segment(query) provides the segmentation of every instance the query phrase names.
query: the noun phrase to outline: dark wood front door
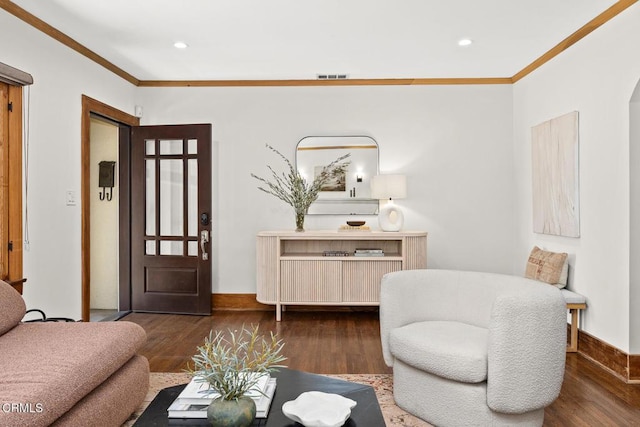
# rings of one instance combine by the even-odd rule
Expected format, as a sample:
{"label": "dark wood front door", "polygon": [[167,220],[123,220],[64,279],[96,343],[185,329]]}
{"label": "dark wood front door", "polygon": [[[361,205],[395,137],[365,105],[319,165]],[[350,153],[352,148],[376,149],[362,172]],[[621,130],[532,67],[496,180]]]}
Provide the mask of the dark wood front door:
{"label": "dark wood front door", "polygon": [[191,125],[143,126],[132,128],[131,151],[131,241],[132,311],[198,314],[209,315],[211,310],[211,124]]}

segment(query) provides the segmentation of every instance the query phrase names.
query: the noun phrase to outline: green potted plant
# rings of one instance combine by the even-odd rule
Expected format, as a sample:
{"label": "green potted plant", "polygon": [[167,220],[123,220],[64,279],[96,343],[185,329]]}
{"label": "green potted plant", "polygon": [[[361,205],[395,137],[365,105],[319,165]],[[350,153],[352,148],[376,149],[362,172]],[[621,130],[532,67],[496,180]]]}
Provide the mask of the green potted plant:
{"label": "green potted plant", "polygon": [[189,367],[187,371],[199,381],[206,382],[211,390],[219,395],[207,408],[207,417],[212,426],[237,427],[251,426],[256,414],[256,407],[253,399],[244,395],[258,383],[261,377],[269,375],[274,370],[283,366],[278,364],[286,359],[281,353],[284,343],[271,333],[268,339],[260,335],[258,325],[247,328],[243,326],[239,332],[229,329],[227,335],[220,331],[211,331],[208,337],[205,337],[204,344],[197,348],[197,352],[192,358],[193,368]]}
{"label": "green potted plant", "polygon": [[293,207],[295,212],[296,226],[296,231],[304,231],[304,219],[310,206],[317,198],[323,186],[336,177],[343,176],[348,168],[350,161],[345,161],[350,155],[350,153],[339,157],[327,165],[323,167],[320,173],[310,183],[305,179],[287,158],[274,148],[268,144],[265,146],[282,158],[288,167],[288,173],[278,174],[271,166],[267,166],[271,173],[272,180],[270,181],[251,173],[252,177],[262,182],[264,185],[257,188],[268,194],[275,196]]}

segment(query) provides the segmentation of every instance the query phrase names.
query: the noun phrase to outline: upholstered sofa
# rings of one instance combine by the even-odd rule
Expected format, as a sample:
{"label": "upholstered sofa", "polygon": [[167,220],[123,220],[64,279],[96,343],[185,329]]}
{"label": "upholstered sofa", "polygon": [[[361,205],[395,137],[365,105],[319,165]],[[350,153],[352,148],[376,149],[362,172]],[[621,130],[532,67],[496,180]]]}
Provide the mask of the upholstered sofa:
{"label": "upholstered sofa", "polygon": [[79,322],[62,323],[52,322],[21,323],[26,308],[22,297],[9,285],[0,280],[0,426],[46,426],[50,425],[67,426],[121,426],[142,402],[148,390],[149,380],[149,362],[137,353],[146,339],[146,334],[141,327],[130,322],[83,323]]}
{"label": "upholstered sofa", "polygon": [[521,277],[484,273],[429,269],[401,271],[385,275],[382,280],[380,302],[381,337],[385,363],[393,367],[394,397],[398,405],[413,414],[437,426],[538,426],[543,424],[544,409],[557,398],[563,381],[565,362],[566,330],[566,304],[559,290],[553,286]]}

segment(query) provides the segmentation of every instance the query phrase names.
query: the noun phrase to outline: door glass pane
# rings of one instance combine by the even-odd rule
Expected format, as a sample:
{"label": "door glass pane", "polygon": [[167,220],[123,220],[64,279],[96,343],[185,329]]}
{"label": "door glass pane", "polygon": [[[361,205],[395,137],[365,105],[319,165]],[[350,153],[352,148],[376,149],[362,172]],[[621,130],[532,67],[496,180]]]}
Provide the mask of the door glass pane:
{"label": "door glass pane", "polygon": [[160,155],[179,155],[183,154],[183,140],[160,140]]}
{"label": "door glass pane", "polygon": [[146,170],[146,178],[145,191],[146,207],[145,234],[148,236],[152,236],[156,234],[156,188],[155,190],[156,182],[156,164],[154,159],[145,160]]}
{"label": "door glass pane", "polygon": [[184,181],[183,176],[184,172],[183,167],[183,161],[179,159],[169,159],[165,160],[160,160],[160,234],[164,236],[182,236],[184,232],[184,209],[183,186]]}
{"label": "door glass pane", "polygon": [[188,142],[188,154],[197,154],[197,140],[195,139],[189,139]]}
{"label": "door glass pane", "polygon": [[148,155],[155,155],[155,140],[145,140],[145,154]]}
{"label": "door glass pane", "polygon": [[183,241],[160,241],[160,255],[177,255],[181,256],[184,254],[183,249]]}
{"label": "door glass pane", "polygon": [[152,240],[149,240],[145,242],[145,255],[156,255],[156,242]]}
{"label": "door glass pane", "polygon": [[197,159],[189,159],[188,161],[188,236],[198,236],[198,166]]}
{"label": "door glass pane", "polygon": [[188,256],[198,256],[198,242],[196,241],[189,241],[188,244]]}

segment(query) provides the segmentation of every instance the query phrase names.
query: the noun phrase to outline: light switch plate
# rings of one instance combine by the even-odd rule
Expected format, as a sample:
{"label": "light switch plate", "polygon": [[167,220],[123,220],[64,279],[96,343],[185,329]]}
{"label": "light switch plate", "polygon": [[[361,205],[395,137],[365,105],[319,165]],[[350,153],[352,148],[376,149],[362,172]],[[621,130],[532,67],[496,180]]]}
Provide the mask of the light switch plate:
{"label": "light switch plate", "polygon": [[65,194],[66,196],[66,205],[69,206],[76,206],[77,204],[77,200],[76,191],[72,190],[67,190]]}

